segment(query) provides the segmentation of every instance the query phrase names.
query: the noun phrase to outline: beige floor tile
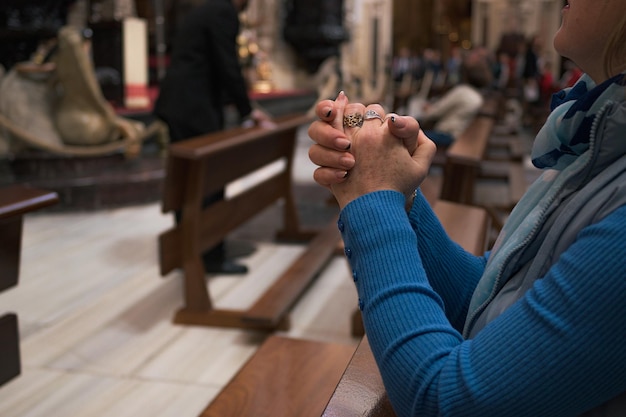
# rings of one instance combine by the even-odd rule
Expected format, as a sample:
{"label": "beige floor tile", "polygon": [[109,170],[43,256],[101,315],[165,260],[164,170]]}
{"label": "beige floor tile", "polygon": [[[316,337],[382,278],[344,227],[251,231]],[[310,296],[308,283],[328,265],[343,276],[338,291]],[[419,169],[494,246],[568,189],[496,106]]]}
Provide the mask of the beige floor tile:
{"label": "beige floor tile", "polygon": [[112,417],[161,416],[165,417],[184,416],[197,416],[218,391],[215,387],[210,387],[193,384],[182,384],[136,379],[113,378],[80,373],[67,373],[48,370],[32,370],[26,369],[21,377],[0,391],[0,415],[5,417]]}
{"label": "beige floor tile", "polygon": [[186,326],[180,336],[176,338],[157,355],[152,358],[137,372],[137,376],[145,379],[195,383],[213,386],[224,386],[256,350],[266,334],[235,329],[224,329],[194,326]]}

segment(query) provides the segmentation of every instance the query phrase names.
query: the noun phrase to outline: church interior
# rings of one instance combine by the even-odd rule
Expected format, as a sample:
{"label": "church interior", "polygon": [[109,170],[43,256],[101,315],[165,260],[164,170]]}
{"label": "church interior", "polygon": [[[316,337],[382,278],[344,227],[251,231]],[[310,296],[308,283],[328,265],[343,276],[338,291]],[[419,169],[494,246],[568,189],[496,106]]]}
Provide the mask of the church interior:
{"label": "church interior", "polygon": [[[418,116],[420,103],[437,98],[459,83],[458,56],[479,56],[490,65],[492,80],[482,91],[486,101],[466,134],[439,150],[423,189],[450,235],[478,255],[490,246],[519,196],[538,175],[528,160],[533,138],[547,114],[546,97],[569,82],[575,68],[556,55],[550,39],[559,26],[563,0],[252,0],[241,14],[237,50],[251,100],[277,120],[275,129],[241,128],[233,104],[225,102],[226,128],[221,132],[176,143],[169,142],[167,126],[152,111],[169,64],[173,39],[185,13],[207,0],[2,0],[0,16],[0,415],[8,417],[243,416],[393,416],[382,395],[356,387],[358,401],[341,392],[367,348],[357,307],[357,296],[335,224],[339,210],[329,191],[314,182],[307,130],[314,117],[315,103],[344,91],[351,100],[381,104],[390,111]],[[222,239],[228,254],[247,266],[247,273],[235,275],[205,274],[199,266],[199,252]],[[224,185],[225,198],[213,206],[200,208],[203,192]],[[365,408],[382,403],[383,414],[356,414],[354,402]],[[521,74],[519,67],[533,58],[534,74]],[[459,150],[467,136],[481,138]],[[182,209],[183,220],[176,224],[173,213]],[[65,102],[52,98],[61,88]],[[368,367],[372,384],[380,377]],[[96,114],[98,123],[83,122]]]}

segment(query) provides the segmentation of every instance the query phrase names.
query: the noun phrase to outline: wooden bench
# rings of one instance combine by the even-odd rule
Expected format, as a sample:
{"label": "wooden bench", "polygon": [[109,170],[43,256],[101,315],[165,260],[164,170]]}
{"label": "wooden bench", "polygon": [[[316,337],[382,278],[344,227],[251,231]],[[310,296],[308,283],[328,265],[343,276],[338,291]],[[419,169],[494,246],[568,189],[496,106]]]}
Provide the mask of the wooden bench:
{"label": "wooden bench", "polygon": [[[287,326],[287,314],[296,301],[334,254],[340,235],[333,220],[323,231],[301,230],[292,189],[291,171],[297,131],[300,127],[310,123],[313,118],[303,115],[280,117],[275,128],[237,128],[207,135],[170,145],[167,162],[162,207],[164,213],[180,210],[181,218],[179,223],[159,236],[160,274],[165,275],[176,268],[181,268],[184,274],[184,307],[177,312],[174,319],[175,323],[271,330]],[[233,230],[281,198],[284,202],[282,238],[309,242],[305,251],[260,297],[253,306],[245,310],[231,310],[214,308],[207,286],[201,257],[202,253],[218,244]],[[203,208],[203,198],[225,188],[227,184],[278,160],[285,160],[285,169],[229,199],[223,199]]]}
{"label": "wooden bench", "polygon": [[354,346],[334,343],[303,340],[271,335],[250,359],[209,405],[205,408],[199,417],[319,417],[341,378],[355,350]]}
{"label": "wooden bench", "polygon": [[479,115],[472,122],[447,150],[443,171],[443,180],[440,197],[442,199],[467,204],[473,204],[475,184],[480,172],[481,166],[490,138],[496,120],[492,116]]}
{"label": "wooden bench", "polygon": [[389,401],[379,370],[372,353],[366,336],[363,337],[352,358],[346,368],[340,380],[323,412],[321,417],[395,417],[396,415]]}
{"label": "wooden bench", "polygon": [[491,137],[488,147],[489,147],[486,157],[487,160],[494,161],[502,161],[511,162],[509,161],[521,162],[527,153],[527,150],[523,142],[518,135],[511,136],[501,135]]}
{"label": "wooden bench", "polygon": [[[524,166],[516,152],[511,159],[498,161],[490,160],[487,151],[493,141],[492,134],[497,118],[497,111],[492,109],[480,113],[468,127],[447,150],[443,170],[441,189],[439,199],[471,205],[479,205],[485,208],[491,219],[492,228],[498,232],[503,226],[503,215],[508,214],[527,189],[527,184]],[[507,194],[502,202],[495,203],[475,201],[475,191],[477,182],[482,179],[499,179],[507,182]],[[486,101],[486,110],[499,102],[497,98]]]}
{"label": "wooden bench", "polygon": [[[26,213],[46,207],[57,203],[59,197],[56,193],[43,190],[24,185],[16,184],[0,188],[0,292],[18,285],[21,254],[21,247],[23,223],[23,218]],[[6,313],[0,319],[0,385],[18,375],[21,371],[19,344],[18,317],[15,313]]]}

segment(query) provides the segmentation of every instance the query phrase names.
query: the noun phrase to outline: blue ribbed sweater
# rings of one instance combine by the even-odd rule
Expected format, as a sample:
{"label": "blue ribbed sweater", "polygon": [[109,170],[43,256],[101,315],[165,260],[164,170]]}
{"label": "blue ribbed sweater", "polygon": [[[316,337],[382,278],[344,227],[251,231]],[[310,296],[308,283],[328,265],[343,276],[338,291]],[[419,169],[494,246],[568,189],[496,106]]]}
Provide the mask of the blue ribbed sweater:
{"label": "blue ribbed sweater", "polygon": [[380,191],[357,198],[343,209],[338,222],[354,277],[367,335],[391,401],[398,416],[525,416],[576,416],[626,391],[626,249],[623,245],[626,232],[626,207],[620,208],[601,221],[582,230],[577,240],[550,270],[524,297],[489,324],[472,340],[463,340],[461,333],[472,293],[485,267],[487,258],[470,255],[449,239],[427,202],[419,192],[409,216],[404,212],[404,195],[393,191]]}

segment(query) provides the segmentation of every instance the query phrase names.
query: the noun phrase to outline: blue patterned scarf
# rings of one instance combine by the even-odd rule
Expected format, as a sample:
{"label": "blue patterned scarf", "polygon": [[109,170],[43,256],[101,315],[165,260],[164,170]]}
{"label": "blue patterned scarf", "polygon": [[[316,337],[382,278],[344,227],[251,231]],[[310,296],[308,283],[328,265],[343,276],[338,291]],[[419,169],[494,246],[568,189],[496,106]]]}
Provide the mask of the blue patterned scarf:
{"label": "blue patterned scarf", "polygon": [[615,98],[619,94],[624,95],[623,80],[625,74],[620,74],[596,86],[589,76],[584,74],[573,87],[561,91],[553,95],[551,105],[551,112],[545,124],[538,134],[534,144],[531,157],[534,165],[539,168],[552,168],[560,171],[570,164],[579,156],[589,149],[589,142],[595,117],[608,100]]}
{"label": "blue patterned scarf", "polygon": [[593,150],[597,116],[603,112],[603,108],[610,102],[623,102],[625,98],[624,82],[626,78],[626,72],[597,85],[585,74],[575,85],[554,95],[551,105],[552,111],[547,120],[535,139],[531,155],[534,166],[544,169],[543,174],[529,189],[511,213],[492,250],[485,271],[474,292],[468,312],[464,333],[465,338],[469,335],[475,320],[517,269],[518,256],[530,244],[553,209],[557,197],[571,178],[580,175],[590,162]]}

